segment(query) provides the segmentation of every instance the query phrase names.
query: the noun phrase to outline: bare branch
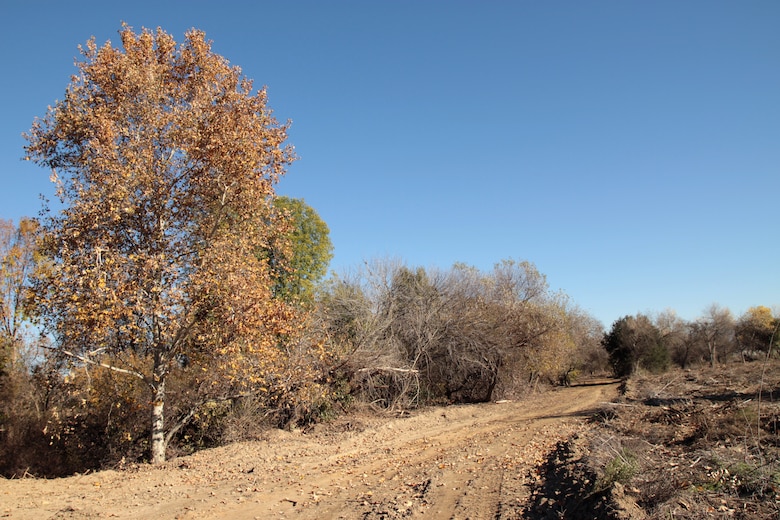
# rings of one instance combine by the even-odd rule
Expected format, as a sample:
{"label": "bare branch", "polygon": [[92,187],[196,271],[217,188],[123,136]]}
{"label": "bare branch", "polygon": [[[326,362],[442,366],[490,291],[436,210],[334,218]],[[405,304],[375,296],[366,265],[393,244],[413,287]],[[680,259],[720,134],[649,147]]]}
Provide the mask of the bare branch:
{"label": "bare branch", "polygon": [[200,401],[192,406],[189,411],[176,421],[176,423],[170,428],[165,437],[166,448],[170,442],[178,431],[192,420],[192,419],[202,407],[208,404],[230,401],[234,401],[238,399],[249,397],[256,394],[246,392],[231,395],[206,399]]}
{"label": "bare branch", "polygon": [[96,361],[69,351],[63,349],[59,349],[59,352],[88,364],[95,366],[99,366],[116,372],[131,375],[137,377],[146,382],[146,377],[139,372],[121,368],[108,364]]}
{"label": "bare branch", "polygon": [[415,369],[400,368],[394,367],[366,367],[355,371],[359,373],[376,372],[389,372],[410,373],[415,374],[419,373],[419,370]]}

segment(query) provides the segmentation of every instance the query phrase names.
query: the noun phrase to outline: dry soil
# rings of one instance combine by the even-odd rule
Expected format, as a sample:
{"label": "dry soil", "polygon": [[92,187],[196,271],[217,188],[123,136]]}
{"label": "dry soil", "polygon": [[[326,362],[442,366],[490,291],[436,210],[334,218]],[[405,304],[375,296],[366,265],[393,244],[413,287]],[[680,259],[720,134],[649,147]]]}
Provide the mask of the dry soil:
{"label": "dry soil", "polygon": [[416,517],[466,519],[521,519],[540,466],[558,442],[571,436],[605,402],[616,398],[618,384],[606,382],[559,389],[518,401],[426,409],[405,417],[347,416],[304,432],[273,431],[265,441],[240,443],[175,459],[157,467],[145,465],[50,480],[30,479],[0,480],[0,517],[37,520],[48,519],[117,518],[265,519],[272,518],[321,519],[336,518],[355,519]]}

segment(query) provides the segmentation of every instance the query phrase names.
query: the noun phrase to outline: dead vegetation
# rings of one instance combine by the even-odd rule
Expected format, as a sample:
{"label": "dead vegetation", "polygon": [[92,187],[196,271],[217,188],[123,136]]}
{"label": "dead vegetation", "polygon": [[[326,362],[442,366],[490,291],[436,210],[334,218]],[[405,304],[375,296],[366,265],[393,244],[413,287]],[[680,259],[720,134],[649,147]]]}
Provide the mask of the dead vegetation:
{"label": "dead vegetation", "polygon": [[[775,519],[780,511],[780,441],[777,425],[780,414],[780,362],[772,361],[765,370],[761,363],[739,363],[653,375],[638,375],[624,382],[618,398],[615,385],[596,382],[539,394],[517,402],[432,408],[394,419],[373,414],[344,415],[306,430],[265,432],[269,437],[183,457],[162,468],[142,465],[135,469],[54,480],[28,479],[6,481],[6,497],[14,497],[20,506],[5,509],[14,516],[37,518],[48,506],[38,504],[38,497],[85,511],[89,508],[141,514],[133,504],[150,489],[162,489],[146,511],[160,517],[216,518],[234,514],[235,518],[280,517],[295,513],[297,518],[399,518],[428,516],[459,518],[542,519]],[[102,487],[113,491],[101,496]]]}
{"label": "dead vegetation", "polygon": [[211,519],[295,518],[299,520],[354,519],[439,518],[509,520],[540,517],[522,514],[529,497],[530,483],[542,480],[537,470],[557,444],[588,425],[586,420],[601,403],[617,397],[616,383],[572,387],[529,395],[524,400],[419,409],[397,416],[364,412],[340,416],[307,429],[267,430],[260,439],[197,452],[156,465],[130,463],[112,470],[92,472],[56,479],[0,479],[0,516],[24,520],[110,518]]}
{"label": "dead vegetation", "polygon": [[559,445],[540,469],[545,478],[534,491],[528,507],[529,517],[550,518],[610,518],[695,519],[702,518],[775,519],[780,513],[780,437],[777,430],[780,413],[780,363],[773,361],[766,367],[759,363],[738,363],[694,370],[678,370],[659,375],[637,375],[624,382],[620,400],[605,405],[594,418],[592,428]]}

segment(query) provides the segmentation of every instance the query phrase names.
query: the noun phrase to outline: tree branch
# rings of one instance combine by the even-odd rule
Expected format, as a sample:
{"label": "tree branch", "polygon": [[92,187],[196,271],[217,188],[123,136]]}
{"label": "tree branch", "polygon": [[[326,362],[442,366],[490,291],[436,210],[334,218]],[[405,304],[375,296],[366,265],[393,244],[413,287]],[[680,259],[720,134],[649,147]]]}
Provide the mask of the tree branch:
{"label": "tree branch", "polygon": [[359,373],[366,372],[380,372],[384,371],[389,372],[414,373],[419,373],[419,370],[415,369],[404,368],[388,367],[369,367],[365,368],[362,368],[356,371]]}
{"label": "tree branch", "polygon": [[99,366],[113,371],[130,375],[137,377],[145,382],[146,380],[145,376],[139,372],[134,371],[99,362],[93,360],[66,350],[58,349],[64,354],[79,360],[85,363],[95,366]]}

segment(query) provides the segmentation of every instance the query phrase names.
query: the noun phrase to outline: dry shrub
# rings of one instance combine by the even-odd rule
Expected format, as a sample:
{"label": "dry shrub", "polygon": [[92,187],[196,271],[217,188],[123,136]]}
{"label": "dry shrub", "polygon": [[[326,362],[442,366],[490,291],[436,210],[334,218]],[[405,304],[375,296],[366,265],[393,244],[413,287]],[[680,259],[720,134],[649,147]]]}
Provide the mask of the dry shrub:
{"label": "dry shrub", "polygon": [[[58,477],[115,464],[125,456],[132,457],[134,444],[137,439],[132,426],[140,419],[126,400],[139,390],[131,384],[119,383],[101,370],[94,373],[81,372],[64,379],[62,367],[50,360],[30,370],[19,367],[5,374],[0,383],[2,398],[0,446],[0,470],[3,475],[10,477],[28,474],[44,477]],[[136,446],[135,453],[142,453],[143,447]]]}
{"label": "dry shrub", "polygon": [[12,370],[0,376],[0,475],[7,477],[20,477],[28,474],[37,475],[47,475],[50,466],[54,476],[62,471],[58,468],[62,463],[51,457],[49,441],[45,433],[48,414],[41,410],[34,378],[25,372],[18,370]]}
{"label": "dry shrub", "polygon": [[[619,454],[626,447],[634,452],[640,465],[636,474],[625,487],[625,492],[632,495],[650,518],[707,518],[718,514],[733,518],[777,518],[780,495],[780,451],[777,446],[777,425],[780,406],[758,383],[763,366],[739,363],[715,368],[705,367],[696,371],[677,371],[663,376],[639,375],[626,382],[626,394],[621,403],[610,408],[610,413],[601,413],[595,422],[591,454],[593,467],[618,481],[628,466]],[[767,365],[765,388],[776,388],[777,364]]]}
{"label": "dry shrub", "polygon": [[599,327],[582,311],[571,306],[563,295],[550,291],[545,278],[531,263],[507,260],[497,264],[492,272],[484,273],[467,266],[457,265],[448,271],[413,269],[396,262],[372,263],[348,279],[334,278],[321,294],[317,308],[318,322],[335,353],[333,379],[347,381],[355,397],[385,409],[414,407],[423,404],[439,404],[484,402],[505,397],[517,397],[542,384],[559,381],[562,374],[570,374],[586,361],[576,351],[598,346]]}
{"label": "dry shrub", "polygon": [[50,444],[68,460],[69,473],[114,466],[123,461],[142,461],[148,456],[149,418],[148,407],[144,405],[148,400],[148,391],[141,380],[100,368],[96,369],[83,367],[72,370],[61,386],[57,405],[52,408],[48,425]]}
{"label": "dry shrub", "polygon": [[249,396],[235,402],[222,421],[221,442],[226,444],[243,441],[261,440],[265,432],[273,426],[269,417],[270,413],[263,401],[254,396]]}
{"label": "dry shrub", "polygon": [[593,488],[597,491],[609,489],[615,483],[627,484],[637,475],[642,466],[642,458],[647,448],[645,444],[637,442],[633,438],[602,435],[595,435],[589,439],[588,445],[589,449],[587,457],[588,464],[598,476]]}

